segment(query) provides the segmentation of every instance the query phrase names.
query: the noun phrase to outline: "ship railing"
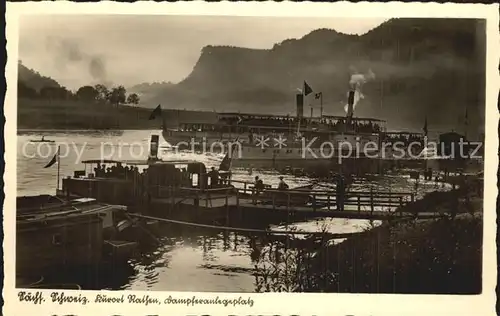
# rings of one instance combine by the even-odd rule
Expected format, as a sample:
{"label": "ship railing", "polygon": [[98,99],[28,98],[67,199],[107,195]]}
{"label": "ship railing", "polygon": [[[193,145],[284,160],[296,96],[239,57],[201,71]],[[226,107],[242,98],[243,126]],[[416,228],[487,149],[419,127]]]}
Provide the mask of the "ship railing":
{"label": "ship railing", "polygon": [[183,197],[187,198],[194,197],[206,197],[208,196],[219,197],[222,195],[234,195],[234,187],[228,186],[209,187],[207,188],[193,187],[165,185],[157,185],[155,186],[150,186],[150,190],[156,191],[158,197]]}
{"label": "ship railing", "polygon": [[208,207],[212,205],[212,201],[217,200],[225,200],[225,205],[229,206],[229,199],[236,196],[234,187],[223,186],[212,188],[187,187],[177,186],[163,186],[159,185],[151,188],[156,189],[158,193],[156,197],[162,199],[171,199],[171,204],[177,204],[187,200],[193,200],[196,205],[200,205],[200,201],[204,201],[205,207]]}

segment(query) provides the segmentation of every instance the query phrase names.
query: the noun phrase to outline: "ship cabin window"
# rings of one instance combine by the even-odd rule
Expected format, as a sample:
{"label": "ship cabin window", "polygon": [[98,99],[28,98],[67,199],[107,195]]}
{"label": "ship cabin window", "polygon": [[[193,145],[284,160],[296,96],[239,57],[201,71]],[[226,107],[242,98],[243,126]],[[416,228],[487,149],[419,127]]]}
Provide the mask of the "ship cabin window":
{"label": "ship cabin window", "polygon": [[192,174],[192,178],[191,181],[192,179],[191,183],[192,187],[197,187],[199,182],[198,175],[199,174]]}

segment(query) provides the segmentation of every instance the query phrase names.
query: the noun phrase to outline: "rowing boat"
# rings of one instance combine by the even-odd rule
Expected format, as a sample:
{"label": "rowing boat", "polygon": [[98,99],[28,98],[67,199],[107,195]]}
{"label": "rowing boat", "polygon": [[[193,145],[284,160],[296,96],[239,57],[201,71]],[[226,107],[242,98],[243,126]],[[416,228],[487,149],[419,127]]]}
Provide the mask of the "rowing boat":
{"label": "rowing boat", "polygon": [[55,143],[55,141],[51,140],[30,140],[30,142],[35,143]]}

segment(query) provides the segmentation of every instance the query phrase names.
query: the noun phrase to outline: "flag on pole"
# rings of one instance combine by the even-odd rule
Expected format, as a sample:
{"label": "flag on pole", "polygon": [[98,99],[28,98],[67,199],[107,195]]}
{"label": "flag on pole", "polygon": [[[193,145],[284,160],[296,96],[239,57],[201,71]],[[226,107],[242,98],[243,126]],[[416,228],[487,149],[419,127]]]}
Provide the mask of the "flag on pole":
{"label": "flag on pole", "polygon": [[159,104],[152,112],[149,117],[149,120],[154,120],[156,117],[161,115],[161,105]]}
{"label": "flag on pole", "polygon": [[230,169],[231,162],[231,158],[228,151],[224,157],[219,166],[219,171],[229,171]]}
{"label": "flag on pole", "polygon": [[231,170],[232,162],[232,157],[233,157],[236,146],[235,146],[239,139],[239,135],[233,142],[229,142],[228,152],[226,154],[221,162],[219,166],[219,171],[229,171]]}
{"label": "flag on pole", "polygon": [[320,93],[315,93],[315,99],[320,99],[322,96],[322,92],[318,92]]}
{"label": "flag on pole", "polygon": [[428,135],[428,128],[427,117],[425,117],[424,128],[423,126],[424,136],[426,136]]}
{"label": "flag on pole", "polygon": [[308,85],[306,81],[304,81],[304,89],[303,91],[305,96],[306,96],[313,92],[312,88]]}
{"label": "flag on pole", "polygon": [[50,163],[46,163],[48,164],[44,166],[44,168],[48,168],[52,166],[58,162],[59,153],[60,151],[60,147],[58,147],[57,151],[53,157],[49,162]]}

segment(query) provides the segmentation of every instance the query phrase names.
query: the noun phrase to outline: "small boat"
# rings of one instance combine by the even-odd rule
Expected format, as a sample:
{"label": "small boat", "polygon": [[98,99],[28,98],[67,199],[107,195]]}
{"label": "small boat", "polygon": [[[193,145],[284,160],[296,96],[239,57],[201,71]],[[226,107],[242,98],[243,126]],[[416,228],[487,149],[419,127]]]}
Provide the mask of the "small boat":
{"label": "small boat", "polygon": [[103,244],[107,235],[112,236],[115,229],[116,213],[122,213],[122,207],[98,202],[94,199],[83,198],[66,201],[52,195],[17,197],[16,232],[16,272],[20,275],[26,277],[43,275],[45,271],[61,268],[67,268],[73,266],[96,266],[101,260],[103,252]]}
{"label": "small boat", "polygon": [[55,141],[51,140],[30,140],[30,142],[35,143],[55,143]]}
{"label": "small boat", "polygon": [[55,141],[51,140],[46,140],[44,137],[43,135],[41,139],[34,140],[30,140],[30,142],[35,143],[55,143]]}

